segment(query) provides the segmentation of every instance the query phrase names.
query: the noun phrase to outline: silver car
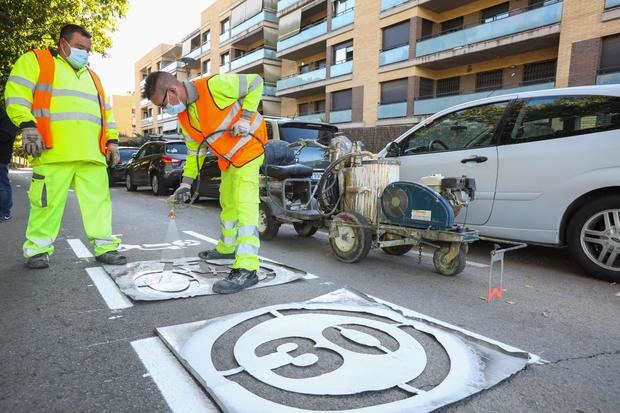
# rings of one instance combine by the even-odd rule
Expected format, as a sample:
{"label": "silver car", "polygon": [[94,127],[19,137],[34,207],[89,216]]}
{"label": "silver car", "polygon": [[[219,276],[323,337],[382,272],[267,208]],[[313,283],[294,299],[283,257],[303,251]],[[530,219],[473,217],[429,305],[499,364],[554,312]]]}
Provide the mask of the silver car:
{"label": "silver car", "polygon": [[401,180],[418,182],[421,177],[436,174],[447,176],[466,175],[475,178],[477,186],[476,199],[457,219],[480,231],[481,235],[552,246],[568,246],[573,256],[592,276],[620,282],[620,84],[545,90],[493,97],[467,103],[444,110],[423,121],[389,144],[380,154],[386,157],[397,157],[401,162]]}

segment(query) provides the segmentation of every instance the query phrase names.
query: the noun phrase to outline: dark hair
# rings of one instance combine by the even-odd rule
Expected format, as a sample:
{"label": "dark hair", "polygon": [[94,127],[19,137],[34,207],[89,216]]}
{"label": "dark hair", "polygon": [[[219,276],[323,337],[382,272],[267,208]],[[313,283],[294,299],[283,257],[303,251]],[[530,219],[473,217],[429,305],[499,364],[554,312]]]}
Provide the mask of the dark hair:
{"label": "dark hair", "polygon": [[74,33],[78,33],[90,39],[93,36],[88,31],[81,26],[74,24],[66,24],[61,28],[60,33],[60,38],[64,38],[65,40],[69,41]]}
{"label": "dark hair", "polygon": [[152,96],[156,93],[158,89],[163,89],[170,85],[174,79],[174,76],[167,72],[158,71],[153,73],[149,74],[145,80],[144,93],[143,91],[142,97],[150,100]]}

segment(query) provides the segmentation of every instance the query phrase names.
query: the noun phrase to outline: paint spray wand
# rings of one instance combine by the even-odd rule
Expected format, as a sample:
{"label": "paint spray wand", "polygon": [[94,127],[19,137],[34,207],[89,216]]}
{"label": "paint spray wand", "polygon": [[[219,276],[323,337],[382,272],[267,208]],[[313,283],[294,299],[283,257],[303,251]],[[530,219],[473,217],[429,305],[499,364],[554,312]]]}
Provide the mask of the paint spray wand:
{"label": "paint spray wand", "polygon": [[175,220],[176,218],[176,203],[174,194],[167,199],[167,204],[169,212],[167,217],[171,220]]}

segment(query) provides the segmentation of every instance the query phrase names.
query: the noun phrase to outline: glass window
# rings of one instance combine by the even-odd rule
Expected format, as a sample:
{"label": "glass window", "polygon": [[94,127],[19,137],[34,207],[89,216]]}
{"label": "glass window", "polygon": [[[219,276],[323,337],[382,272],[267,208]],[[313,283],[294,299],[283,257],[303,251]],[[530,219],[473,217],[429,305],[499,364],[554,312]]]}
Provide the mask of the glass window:
{"label": "glass window", "polygon": [[424,153],[466,149],[489,146],[495,143],[494,137],[496,129],[509,102],[496,103],[472,107],[448,114],[415,131],[403,141],[401,146],[403,155],[412,155],[418,153]]}
{"label": "glass window", "polygon": [[524,67],[523,84],[532,84],[546,82],[555,80],[556,66],[557,60],[552,60],[550,61],[527,64]]}
{"label": "glass window", "polygon": [[349,110],[352,108],[352,89],[338,91],[332,93],[332,111]]}
{"label": "glass window", "polygon": [[127,162],[137,151],[137,149],[131,148],[124,148],[120,147],[119,149],[121,161],[123,162]]}
{"label": "glass window", "polygon": [[209,60],[207,60],[202,62],[202,74],[210,74],[211,72],[211,61]]}
{"label": "glass window", "polygon": [[303,103],[298,105],[298,109],[299,115],[307,115],[312,113],[311,106],[311,104],[309,103]]}
{"label": "glass window", "polygon": [[228,18],[222,21],[221,22],[221,28],[220,26],[221,32],[222,34],[228,32],[230,29],[230,18],[229,20]]}
{"label": "glass window", "polygon": [[382,51],[388,50],[400,47],[409,44],[409,21],[406,21],[383,29]]}
{"label": "glass window", "polygon": [[167,144],[166,145],[166,153],[171,154],[187,154],[187,148],[185,143],[169,143]]}
{"label": "glass window", "polygon": [[454,77],[450,78],[437,80],[437,91],[436,96],[439,97],[445,96],[460,95],[460,77]]}
{"label": "glass window", "polygon": [[144,157],[145,156],[150,156],[159,153],[159,144],[155,143],[150,143],[145,149]]}
{"label": "glass window", "polygon": [[335,1],[334,2],[334,16],[338,16],[339,15],[347,12],[354,9],[355,5],[355,0],[337,0]]}
{"label": "glass window", "polygon": [[221,60],[221,66],[228,64],[230,61],[230,54],[228,51],[220,56]]}
{"label": "glass window", "polygon": [[406,102],[408,94],[407,92],[408,86],[408,78],[393,81],[385,82],[381,83],[381,104],[388,104]]}
{"label": "glass window", "polygon": [[424,38],[429,37],[433,35],[433,25],[434,25],[432,21],[426,19],[422,19],[422,28],[421,37]]}
{"label": "glass window", "polygon": [[612,36],[603,38],[602,45],[602,49],[600,65],[600,73],[611,73],[620,71],[620,35],[615,35],[617,36]]}
{"label": "glass window", "polygon": [[432,79],[424,78],[420,78],[419,89],[419,98],[424,99],[428,98],[432,98],[434,94],[434,82]]}
{"label": "glass window", "polygon": [[543,97],[530,99],[526,102],[521,102],[519,106],[513,111],[506,129],[510,134],[507,140],[511,143],[521,143],[552,139],[616,129],[620,129],[620,98],[604,96],[557,96],[555,97]]}
{"label": "glass window", "polygon": [[441,29],[442,33],[444,33],[456,31],[463,29],[463,24],[464,20],[462,16],[461,17],[455,18],[441,23]]}
{"label": "glass window", "polygon": [[479,73],[476,76],[476,92],[501,89],[503,84],[503,70],[497,70]]}
{"label": "glass window", "polygon": [[315,112],[319,113],[324,112],[325,112],[325,100],[320,100],[315,102]]}
{"label": "glass window", "polygon": [[203,40],[203,44],[210,43],[211,38],[211,34],[210,31],[205,31],[202,36]]}
{"label": "glass window", "polygon": [[353,41],[351,40],[335,45],[333,48],[333,64],[338,64],[343,63],[347,61],[353,60]]}
{"label": "glass window", "polygon": [[274,139],[273,138],[273,128],[271,122],[267,121],[269,122],[265,122],[267,132],[268,140]]}
{"label": "glass window", "polygon": [[507,2],[482,10],[482,23],[486,23],[505,18],[509,16],[509,2]]}

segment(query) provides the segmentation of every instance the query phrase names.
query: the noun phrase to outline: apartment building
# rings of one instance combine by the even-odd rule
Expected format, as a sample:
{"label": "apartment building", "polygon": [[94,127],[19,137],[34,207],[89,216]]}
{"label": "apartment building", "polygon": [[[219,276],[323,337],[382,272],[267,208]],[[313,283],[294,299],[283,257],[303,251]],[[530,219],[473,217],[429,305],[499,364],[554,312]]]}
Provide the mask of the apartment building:
{"label": "apartment building", "polygon": [[[209,34],[210,52],[197,56],[201,64],[193,67],[197,73],[256,72],[263,74],[267,83],[263,108],[265,113],[311,120],[322,120],[336,124],[354,137],[367,140],[385,130],[393,134],[440,110],[456,104],[492,95],[556,87],[602,83],[620,83],[620,0],[318,0],[240,1],[220,0],[203,12],[201,28],[189,42],[196,45]],[[195,50],[183,46],[183,52]]]}
{"label": "apartment building", "polygon": [[134,136],[134,132],[136,132],[136,125],[134,103],[135,98],[133,94],[128,94],[126,95],[112,95],[111,100],[113,115],[121,138],[129,138]]}
{"label": "apartment building", "polygon": [[[164,70],[176,75],[179,80],[193,79],[214,74],[227,73],[259,73],[265,81],[262,103],[259,109],[263,114],[277,116],[281,115],[281,98],[276,96],[276,82],[281,76],[281,62],[276,57],[276,45],[278,34],[278,23],[276,15],[276,0],[219,0],[201,13],[201,26],[174,45],[161,45],[149,52],[135,64],[136,90],[143,90],[144,80],[152,71]],[[176,133],[179,127],[176,116],[171,116],[139,97],[136,101],[136,107],[140,106],[142,133]]]}

